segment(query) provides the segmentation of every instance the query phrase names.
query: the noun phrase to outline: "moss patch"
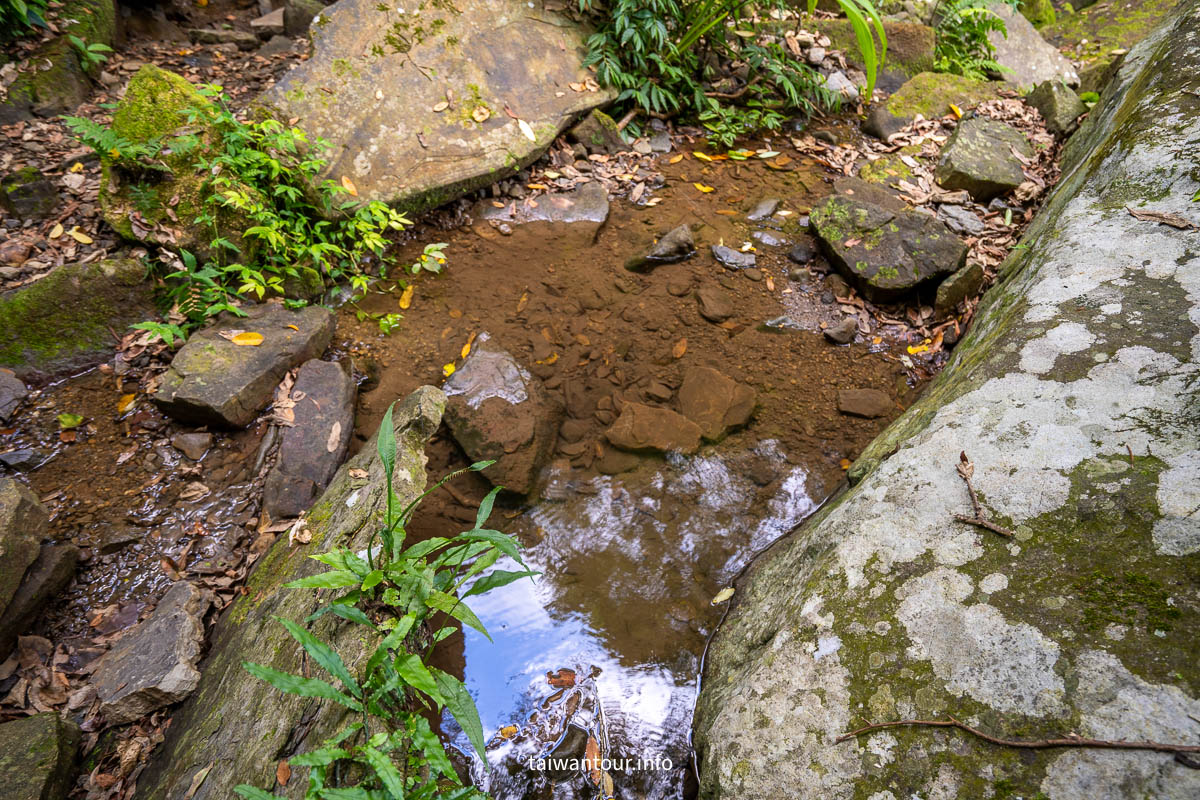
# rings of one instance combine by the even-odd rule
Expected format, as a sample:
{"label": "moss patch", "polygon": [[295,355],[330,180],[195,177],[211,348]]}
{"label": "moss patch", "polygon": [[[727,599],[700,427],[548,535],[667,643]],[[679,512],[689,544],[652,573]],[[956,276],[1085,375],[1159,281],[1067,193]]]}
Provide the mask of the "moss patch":
{"label": "moss patch", "polygon": [[1085,66],[1094,62],[1108,60],[1112,50],[1129,48],[1140,41],[1156,26],[1163,21],[1177,4],[1177,0],[1115,0],[1107,3],[1099,3],[1075,13],[1061,15],[1058,20],[1044,27],[1041,32],[1046,39],[1058,48],[1067,48],[1069,56],[1083,62]]}
{"label": "moss patch", "polygon": [[944,73],[922,72],[908,81],[887,100],[887,108],[894,116],[913,117],[919,114],[927,118],[937,118],[949,113],[949,105],[954,104],[964,111],[974,107],[987,100],[995,98],[1001,85],[993,82],[982,82],[959,76]]}

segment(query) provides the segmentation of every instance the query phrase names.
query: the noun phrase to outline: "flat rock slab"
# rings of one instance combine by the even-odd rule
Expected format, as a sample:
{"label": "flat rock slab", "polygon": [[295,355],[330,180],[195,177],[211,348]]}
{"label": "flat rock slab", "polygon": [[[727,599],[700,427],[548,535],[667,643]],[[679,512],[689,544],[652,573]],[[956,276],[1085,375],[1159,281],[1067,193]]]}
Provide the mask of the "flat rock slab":
{"label": "flat rock slab", "polygon": [[36,559],[27,568],[17,592],[13,595],[0,615],[0,658],[10,652],[18,637],[27,630],[47,603],[57,596],[74,575],[80,550],[72,544],[42,544]]}
{"label": "flat rock slab", "polygon": [[353,430],[357,386],[350,372],[348,361],[330,362],[313,359],[300,366],[292,391],[294,424],[284,428],[276,463],[266,478],[262,507],[273,518],[295,517],[308,510],[326,486],[345,458]]}
{"label": "flat rock slab", "polygon": [[[318,307],[308,307],[292,312],[277,303],[251,307],[247,317],[222,317],[219,323],[194,334],[175,356],[152,399],[165,413],[184,422],[238,429],[250,424],[271,399],[274,391],[286,372],[301,363],[322,353],[331,341],[335,320],[331,311]],[[257,346],[239,346],[220,333],[239,330],[261,334],[264,340]]]}
{"label": "flat rock slab", "polygon": [[695,422],[672,410],[638,403],[626,403],[617,419],[604,435],[613,446],[632,452],[679,452],[685,454],[692,454],[699,448],[702,430]]}
{"label": "flat rock slab", "polygon": [[813,210],[810,216],[811,227],[832,265],[874,303],[891,301],[926,282],[954,272],[963,265],[967,252],[967,246],[940,221],[932,216],[913,211],[890,210],[850,195],[830,196]]}
{"label": "flat rock slab", "polygon": [[609,202],[607,192],[599,182],[589,182],[567,192],[544,195],[531,202],[524,200],[510,200],[497,206],[500,201],[482,200],[474,208],[471,216],[487,224],[506,223],[510,225],[533,223],[564,223],[583,229],[593,240],[609,216]]}
{"label": "flat rock slab", "polygon": [[757,393],[753,388],[737,381],[710,367],[692,366],[685,371],[679,391],[679,401],[682,414],[697,425],[705,441],[717,441],[731,430],[745,425],[749,422],[757,404]]}
{"label": "flat rock slab", "polygon": [[109,725],[131,722],[157,709],[184,700],[198,685],[201,676],[197,668],[204,639],[203,618],[211,603],[211,594],[185,581],[179,581],[169,589],[150,616],[122,637],[113,648],[98,659],[93,675],[93,685],[102,704],[100,712]]}
{"label": "flat rock slab", "polygon": [[744,252],[722,245],[714,245],[710,248],[714,257],[723,267],[732,270],[743,270],[755,267],[757,258],[753,252]]}
{"label": "flat rock slab", "polygon": [[447,425],[462,448],[472,460],[494,460],[498,462],[481,473],[494,484],[520,494],[526,494],[532,490],[539,472],[554,445],[563,410],[550,400],[540,381],[486,333],[482,333],[476,338],[471,352],[463,364],[445,383]]}
{"label": "flat rock slab", "polygon": [[331,143],[323,178],[349,178],[356,184],[359,199],[383,201],[412,212],[432,208],[508,176],[535,160],[577,116],[611,101],[615,94],[607,90],[589,91],[584,85],[593,75],[583,68],[584,30],[564,17],[518,0],[456,0],[452,10],[442,3],[399,9],[370,0],[342,0],[321,12],[321,22],[312,26],[313,56],[292,69],[260,99],[283,119],[297,118],[296,126]]}
{"label": "flat rock slab", "polygon": [[935,171],[935,178],[938,184],[949,190],[966,190],[974,200],[984,203],[1017,187],[1025,180],[1022,162],[1013,151],[1031,159],[1034,154],[1022,132],[1004,123],[984,117],[974,117],[962,121],[947,142]]}
{"label": "flat rock slab", "polygon": [[7,423],[12,419],[17,409],[28,393],[28,389],[12,370],[0,368],[0,422]]}
{"label": "flat rock slab", "polygon": [[0,782],[5,800],[64,800],[74,783],[77,751],[81,733],[78,726],[54,713],[44,713],[0,724]]}
{"label": "flat rock slab", "polygon": [[837,393],[837,407],[839,412],[847,415],[870,419],[886,416],[895,408],[895,404],[887,394],[879,390],[866,388],[841,390]]}
{"label": "flat rock slab", "polygon": [[1037,30],[1020,12],[1005,4],[998,3],[990,6],[989,10],[998,15],[1005,23],[1007,36],[996,32],[989,34],[989,40],[995,49],[995,61],[1007,69],[1001,75],[1003,80],[1023,90],[1027,90],[1046,80],[1059,80],[1071,86],[1078,86],[1081,80],[1071,62],[1043,38]]}
{"label": "flat rock slab", "polygon": [[38,557],[41,540],[49,520],[49,514],[34,493],[22,483],[11,478],[0,478],[0,612],[5,610],[16,594],[27,569]]}

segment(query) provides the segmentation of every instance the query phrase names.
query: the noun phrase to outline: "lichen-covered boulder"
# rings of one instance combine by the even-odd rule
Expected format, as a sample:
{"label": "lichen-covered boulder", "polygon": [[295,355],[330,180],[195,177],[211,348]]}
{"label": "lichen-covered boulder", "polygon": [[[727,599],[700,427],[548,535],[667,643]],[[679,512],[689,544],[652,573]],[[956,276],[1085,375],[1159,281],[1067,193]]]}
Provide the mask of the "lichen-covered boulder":
{"label": "lichen-covered boulder", "polygon": [[[247,580],[247,593],[238,597],[215,628],[210,655],[202,666],[202,677],[193,695],[174,713],[163,744],[156,748],[137,785],[136,800],[226,800],[234,795],[234,786],[244,783],[269,789],[275,785],[278,760],[300,750],[311,749],[338,730],[351,712],[336,704],[284,694],[244,671],[245,660],[296,674],[302,672],[303,651],[272,616],[301,621],[317,609],[318,597],[314,591],[285,589],[282,584],[324,570],[324,566],[309,557],[339,546],[363,550],[382,522],[386,507],[384,476],[373,439],[342,467],[307,517],[311,543],[293,543],[281,538],[255,565]],[[426,486],[424,445],[440,425],[446,397],[436,388],[422,387],[396,406],[393,418],[398,449],[393,486],[401,508],[416,498]],[[355,671],[363,654],[360,630],[328,613],[310,627],[315,636],[332,644]],[[294,800],[303,797],[307,780],[302,771],[276,792]],[[206,776],[196,788],[193,778],[207,768]]]}
{"label": "lichen-covered boulder", "polygon": [[1120,2],[1106,2],[1077,7],[1074,13],[1059,15],[1057,21],[1043,28],[1040,32],[1050,43],[1064,52],[1068,52],[1079,65],[1080,82],[1079,91],[1102,91],[1115,73],[1123,52],[1144,38],[1178,4],[1178,0],[1120,0]]}
{"label": "lichen-covered boulder", "polygon": [[26,718],[13,720],[0,725],[0,781],[6,800],[65,800],[73,785],[80,730],[75,723],[64,719],[56,713],[42,713]]}
{"label": "lichen-covered boulder", "polygon": [[310,28],[314,54],[282,77],[260,100],[281,119],[296,118],[298,127],[331,143],[330,159],[321,177],[352,179],[362,200],[380,200],[412,212],[435,207],[512,174],[537,158],[577,116],[613,99],[610,90],[588,91],[591,73],[583,68],[584,29],[561,15],[519,0],[459,0],[454,3],[413,4],[403,9],[371,0],[342,0],[322,11]]}
{"label": "lichen-covered boulder", "polygon": [[19,219],[42,219],[54,212],[59,199],[58,192],[53,182],[34,167],[28,166],[8,175],[0,183],[0,208]]}
{"label": "lichen-covered boulder", "polygon": [[945,146],[935,171],[935,178],[939,185],[948,190],[966,190],[975,201],[984,202],[1014,189],[1025,180],[1022,163],[1017,153],[1029,160],[1033,154],[1028,142],[1021,132],[1004,123],[984,117],[974,117],[962,121]]}
{"label": "lichen-covered boulder", "polygon": [[1029,20],[1011,6],[1004,3],[994,3],[987,8],[1002,19],[1007,33],[991,32],[988,38],[995,50],[994,60],[1004,68],[1000,78],[1022,90],[1026,90],[1046,80],[1059,80],[1071,86],[1079,86],[1079,77],[1071,62],[1043,38]]}
{"label": "lichen-covered boulder", "polygon": [[[1200,121],[1185,88],[1200,68],[1200,1],[1188,0],[1163,28],[1131,52],[1110,93],[1074,136],[1061,179],[977,311],[974,325],[933,387],[862,454],[849,473],[855,485],[755,563],[711,645],[695,722],[702,797],[727,800],[787,796],[839,799],[904,797],[1189,798],[1200,796],[1200,773],[1165,753],[1087,748],[1028,750],[998,747],[956,730],[900,726],[838,741],[861,725],[905,719],[960,720],[993,736],[1028,740],[1067,735],[1195,745],[1200,708],[1200,664],[1194,655],[1200,620],[1200,442],[1200,279],[1193,233],[1133,218],[1125,205],[1195,217],[1193,165],[1177,153],[1200,136]],[[971,501],[956,468],[965,450],[984,515],[1015,533],[1012,539],[956,521],[953,514],[972,514]]]}

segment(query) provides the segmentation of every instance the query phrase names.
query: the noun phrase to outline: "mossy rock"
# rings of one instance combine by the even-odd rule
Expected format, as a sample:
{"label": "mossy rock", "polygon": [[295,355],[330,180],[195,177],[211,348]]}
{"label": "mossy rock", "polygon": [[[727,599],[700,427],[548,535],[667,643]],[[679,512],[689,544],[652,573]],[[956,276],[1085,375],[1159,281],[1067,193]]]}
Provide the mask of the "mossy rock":
{"label": "mossy rock", "polygon": [[1079,63],[1080,91],[1102,91],[1118,65],[1119,57],[1112,52],[1128,50],[1147,36],[1177,4],[1179,0],[1112,0],[1112,2],[1094,4],[1073,13],[1061,13],[1055,21],[1043,27],[1040,32],[1047,41],[1067,53]]}
{"label": "mossy rock", "polygon": [[78,725],[50,712],[7,722],[0,726],[0,786],[4,787],[4,797],[10,800],[59,800],[66,797],[73,786],[78,745],[81,734]]}
{"label": "mossy rock", "polygon": [[[930,26],[918,23],[886,20],[883,25],[888,44],[886,58],[883,68],[900,72],[910,77],[933,69],[934,31]],[[853,28],[848,19],[823,19],[814,24],[815,28],[830,38],[832,48],[842,50],[851,62],[861,66],[863,62]],[[878,49],[879,43],[878,36],[873,32]]]}
{"label": "mossy rock", "polygon": [[1000,84],[975,80],[946,73],[923,72],[914,76],[886,101],[887,108],[892,114],[902,117],[915,117],[918,113],[926,118],[938,118],[950,113],[949,105],[953,104],[964,112],[987,100],[997,98]]}
{"label": "mossy rock", "polygon": [[1022,0],[1019,8],[1021,12],[1031,24],[1038,28],[1055,23],[1057,16],[1053,3],[1049,0]]}
{"label": "mossy rock", "polygon": [[45,379],[75,372],[93,366],[111,353],[115,344],[112,333],[126,330],[130,324],[146,319],[154,313],[149,284],[144,283],[145,269],[136,260],[100,260],[90,264],[67,264],[57,268],[41,280],[0,296],[0,366],[10,368],[22,379]]}

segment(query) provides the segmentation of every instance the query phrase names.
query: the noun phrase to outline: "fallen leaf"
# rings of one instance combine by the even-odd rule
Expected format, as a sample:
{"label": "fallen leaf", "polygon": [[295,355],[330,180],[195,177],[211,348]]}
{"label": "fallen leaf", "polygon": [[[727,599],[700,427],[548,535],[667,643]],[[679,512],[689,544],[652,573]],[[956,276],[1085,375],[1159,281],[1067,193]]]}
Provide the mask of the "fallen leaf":
{"label": "fallen leaf", "polygon": [[687,352],[687,340],[685,336],[676,342],[672,350],[673,357],[677,359],[681,358]]}
{"label": "fallen leaf", "polygon": [[84,165],[80,162],[77,161],[70,167],[69,172],[74,173],[78,173],[83,171]]}
{"label": "fallen leaf", "polygon": [[536,136],[530,124],[526,120],[517,119],[518,125],[523,135],[532,142],[536,142]]}
{"label": "fallen leaf", "polygon": [[195,795],[215,764],[216,763],[211,761],[209,765],[196,772],[193,776],[188,790],[180,800],[191,800]]}
{"label": "fallen leaf", "polygon": [[466,359],[470,352],[476,335],[473,333],[469,336],[468,340],[461,349],[460,356],[462,359]]}
{"label": "fallen leaf", "polygon": [[736,589],[733,587],[726,587],[717,593],[710,602],[711,605],[718,605],[727,601],[734,596]]}
{"label": "fallen leaf", "polygon": [[728,216],[739,216],[739,212],[731,209],[718,209],[715,213],[719,215]]}
{"label": "fallen leaf", "polygon": [[300,330],[298,326],[290,324],[285,326],[286,327],[290,329],[298,332]]}
{"label": "fallen leaf", "polygon": [[775,289],[775,284],[772,276],[766,275],[765,282],[768,290],[773,292]]}
{"label": "fallen leaf", "polygon": [[594,737],[589,736],[585,749],[585,762],[587,766],[589,777],[593,784],[599,786],[602,776],[602,771],[600,768],[601,754],[598,742]]}
{"label": "fallen leaf", "polygon": [[60,223],[56,223],[48,234],[48,239],[57,239],[62,236],[64,232],[64,226]]}
{"label": "fallen leaf", "polygon": [[442,369],[443,376],[448,378],[454,373],[456,369],[455,365],[451,362],[444,365]]}
{"label": "fallen leaf", "polygon": [[369,477],[369,471],[359,468],[353,468],[348,471],[348,476],[354,479],[364,480]]}
{"label": "fallen leaf", "polygon": [[714,161],[713,157],[709,155],[699,151],[693,151],[693,155],[699,160],[706,162],[710,162]]}
{"label": "fallen leaf", "polygon": [[375,96],[377,100],[381,100],[384,98],[384,94],[382,90],[377,90],[375,94]]}
{"label": "fallen leaf", "polygon": [[132,407],[136,399],[136,394],[132,393],[120,396],[117,405],[117,410],[118,414],[124,414]]}
{"label": "fallen leaf", "polygon": [[288,761],[285,759],[279,762],[276,771],[276,778],[280,786],[286,786],[291,776],[291,769]]}
{"label": "fallen leaf", "polygon": [[78,226],[74,226],[66,233],[76,241],[82,244],[89,244],[93,243],[93,239],[86,234],[78,230]]}
{"label": "fallen leaf", "polygon": [[507,740],[511,738],[518,732],[518,727],[514,725],[510,725],[500,728],[498,733],[502,740]]}
{"label": "fallen leaf", "polygon": [[78,427],[83,423],[84,417],[80,415],[71,413],[62,413],[57,416],[57,420],[62,430],[70,430]]}
{"label": "fallen leaf", "polygon": [[669,164],[674,164],[678,163],[683,160],[684,156],[682,152],[671,157],[668,161]]}
{"label": "fallen leaf", "polygon": [[352,196],[358,196],[358,192],[356,187],[352,180],[347,176],[341,176],[341,183],[346,192]]}
{"label": "fallen leaf", "polygon": [[445,110],[449,107],[449,103],[446,101],[442,101],[435,104],[432,108],[432,112],[439,113]]}
{"label": "fallen leaf", "polygon": [[839,465],[842,470],[848,470],[852,463],[849,459],[845,458],[840,460]]}
{"label": "fallen leaf", "polygon": [[780,151],[767,150],[763,151],[758,151],[755,155],[760,159],[769,159],[777,157],[781,155]]}
{"label": "fallen leaf", "polygon": [[693,183],[693,185],[697,190],[703,193],[709,193],[714,191],[714,187],[710,186],[697,182]]}
{"label": "fallen leaf", "polygon": [[952,103],[949,104],[949,108],[957,120],[958,119],[962,119],[963,113],[959,107]]}
{"label": "fallen leaf", "polygon": [[335,421],[332,426],[330,432],[327,442],[327,452],[334,453],[338,450],[341,443],[341,432],[342,426],[340,421]]}
{"label": "fallen leaf", "polygon": [[261,333],[246,331],[235,335],[230,339],[235,345],[242,346],[260,346],[265,339]]}
{"label": "fallen leaf", "polygon": [[409,309],[411,305],[415,288],[415,284],[411,284],[404,289],[398,302],[400,308],[403,310]]}
{"label": "fallen leaf", "polygon": [[472,111],[471,118],[478,123],[482,123],[489,119],[491,115],[490,110],[483,106],[478,106]]}
{"label": "fallen leaf", "polygon": [[1168,212],[1148,211],[1135,210],[1127,207],[1127,211],[1138,220],[1154,222],[1183,230],[1197,229],[1198,226],[1180,215]]}

